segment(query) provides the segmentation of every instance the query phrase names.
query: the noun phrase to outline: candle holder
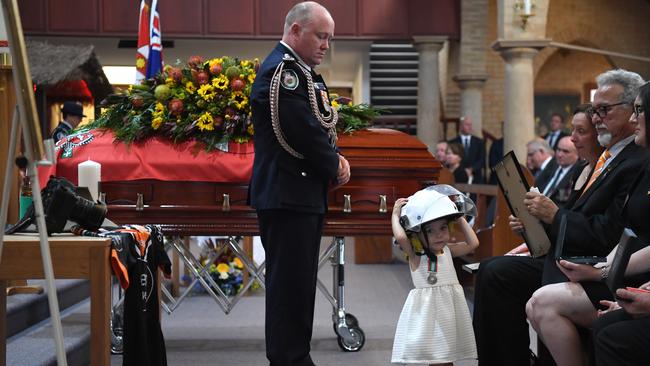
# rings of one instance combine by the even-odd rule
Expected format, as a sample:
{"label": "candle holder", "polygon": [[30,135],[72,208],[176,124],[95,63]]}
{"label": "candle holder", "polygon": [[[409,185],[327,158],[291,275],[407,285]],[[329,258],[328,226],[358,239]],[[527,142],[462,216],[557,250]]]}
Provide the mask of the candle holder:
{"label": "candle holder", "polygon": [[345,194],[344,197],[344,201],[343,212],[345,213],[349,213],[352,211],[351,206],[351,195],[347,194]]}
{"label": "candle holder", "polygon": [[535,16],[535,8],[536,8],[534,0],[517,0],[514,4],[514,9],[515,13],[519,16],[521,23],[520,25],[522,30],[526,30],[529,18]]}
{"label": "candle holder", "polygon": [[136,210],[137,211],[143,211],[144,209],[144,207],[143,194],[139,193],[137,193]]}

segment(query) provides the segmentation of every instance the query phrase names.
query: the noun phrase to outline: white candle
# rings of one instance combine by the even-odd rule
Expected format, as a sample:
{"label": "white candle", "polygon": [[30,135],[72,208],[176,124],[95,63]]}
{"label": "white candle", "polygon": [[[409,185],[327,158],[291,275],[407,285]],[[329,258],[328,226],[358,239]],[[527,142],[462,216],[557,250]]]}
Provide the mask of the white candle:
{"label": "white candle", "polygon": [[530,15],[532,12],[532,0],[524,0],[524,14],[526,15]]}
{"label": "white candle", "polygon": [[98,200],[98,185],[101,180],[101,164],[90,160],[86,160],[88,161],[83,162],[78,165],[78,187],[88,187],[89,190],[94,201]]}

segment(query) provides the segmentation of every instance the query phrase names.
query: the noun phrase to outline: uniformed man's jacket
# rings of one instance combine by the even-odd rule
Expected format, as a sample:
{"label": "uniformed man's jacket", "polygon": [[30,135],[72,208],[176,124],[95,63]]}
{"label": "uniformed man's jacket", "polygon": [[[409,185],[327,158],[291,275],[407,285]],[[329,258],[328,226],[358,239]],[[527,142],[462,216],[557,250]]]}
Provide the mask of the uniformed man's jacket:
{"label": "uniformed man's jacket", "polygon": [[53,138],[55,144],[60,140],[67,136],[72,130],[72,128],[67,124],[61,121],[53,131],[52,134],[52,140]]}
{"label": "uniformed man's jacket", "polygon": [[[252,177],[249,188],[249,204],[256,209],[288,209],[316,213],[325,213],[327,209],[327,194],[329,185],[336,179],[338,168],[338,155],[327,133],[312,112],[308,97],[307,80],[297,63],[298,58],[284,45],[280,42],[261,65],[251,91],[252,116],[255,133],[254,139],[255,155]],[[287,61],[284,67],[286,74],[280,86],[278,108],[281,128],[290,147],[306,158],[299,159],[289,154],[280,144],[273,131],[269,100],[270,83],[277,66],[282,60],[286,53],[297,60]],[[315,74],[312,69],[311,75],[317,87],[316,96],[319,107],[322,111],[330,108],[326,87],[321,77]]]}

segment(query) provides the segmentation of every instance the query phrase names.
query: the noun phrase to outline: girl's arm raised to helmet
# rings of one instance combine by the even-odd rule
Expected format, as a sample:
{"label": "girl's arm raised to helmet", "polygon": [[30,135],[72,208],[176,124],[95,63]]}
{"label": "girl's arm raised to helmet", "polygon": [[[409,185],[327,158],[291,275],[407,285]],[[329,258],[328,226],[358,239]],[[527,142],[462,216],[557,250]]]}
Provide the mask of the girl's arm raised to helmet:
{"label": "girl's arm raised to helmet", "polygon": [[460,231],[464,234],[466,241],[463,242],[451,243],[448,244],[452,255],[454,257],[465,255],[470,253],[474,251],[479,245],[479,241],[476,234],[472,228],[467,222],[464,217],[456,219],[456,223],[458,224]]}
{"label": "girl's arm raised to helmet", "polygon": [[391,217],[391,223],[393,235],[395,240],[403,251],[407,254],[409,258],[413,258],[415,254],[409,239],[404,229],[400,223],[400,216],[402,207],[407,203],[407,198],[398,198],[395,203],[393,209]]}

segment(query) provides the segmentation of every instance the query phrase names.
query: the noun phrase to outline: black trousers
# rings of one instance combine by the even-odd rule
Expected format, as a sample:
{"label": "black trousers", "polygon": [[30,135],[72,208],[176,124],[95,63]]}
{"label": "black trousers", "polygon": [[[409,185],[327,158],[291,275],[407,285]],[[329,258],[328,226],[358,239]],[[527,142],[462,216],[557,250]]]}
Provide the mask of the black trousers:
{"label": "black trousers", "polygon": [[265,249],[266,263],[266,304],[265,325],[266,353],[271,366],[310,366],[315,365],[310,357],[310,343],[312,334],[319,251],[323,220],[323,215],[285,210],[257,210],[262,243]]}
{"label": "black trousers", "polygon": [[489,258],[481,262],[475,283],[475,292],[473,321],[480,366],[516,366],[529,365],[529,328],[526,318],[525,305],[535,291],[541,286],[544,263],[544,259],[537,259],[529,257],[507,256]]}
{"label": "black trousers", "polygon": [[595,321],[593,325],[593,337],[596,365],[601,366],[619,366],[646,365],[650,364],[648,357],[648,351],[650,348],[650,317],[639,318],[635,319],[621,309],[613,312],[605,314]]}

